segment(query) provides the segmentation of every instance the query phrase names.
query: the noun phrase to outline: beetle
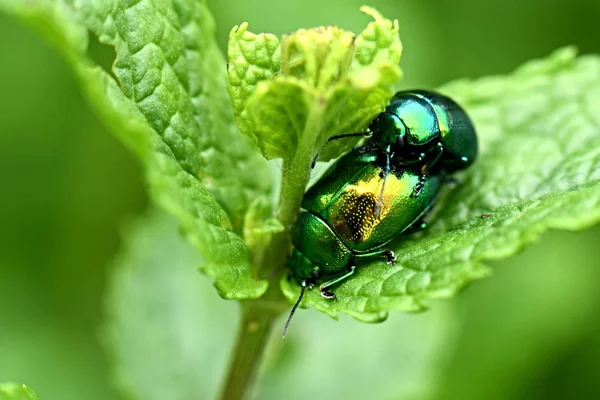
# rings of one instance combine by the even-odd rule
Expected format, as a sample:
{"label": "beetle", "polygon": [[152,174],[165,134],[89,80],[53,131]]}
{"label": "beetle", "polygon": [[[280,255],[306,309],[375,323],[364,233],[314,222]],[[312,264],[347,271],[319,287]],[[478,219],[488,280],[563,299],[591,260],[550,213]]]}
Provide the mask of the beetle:
{"label": "beetle", "polygon": [[444,182],[451,182],[450,174],[467,167],[476,160],[478,152],[478,142],[474,126],[466,112],[451,98],[434,92],[421,90],[398,91],[383,112],[372,121],[367,132],[344,134],[331,137],[328,141],[355,136],[369,137],[364,145],[353,150],[339,159],[305,195],[302,204],[303,209],[292,228],[292,243],[294,247],[288,263],[292,275],[301,286],[301,292],[290,313],[284,329],[284,337],[294,313],[302,299],[306,288],[311,289],[318,281],[325,280],[319,287],[322,297],[329,299],[337,298],[330,288],[353,275],[360,261],[375,257],[384,257],[389,264],[395,261],[395,253],[383,247],[400,234],[407,233],[422,227],[424,218],[433,205]]}
{"label": "beetle", "polygon": [[425,163],[430,170],[437,166],[446,173],[451,173],[469,166],[477,158],[478,144],[474,126],[466,112],[453,100],[448,97],[435,92],[420,90],[412,90],[395,93],[385,110],[370,125],[369,130],[373,133],[369,144],[393,155],[404,163]]}
{"label": "beetle", "polygon": [[[302,204],[304,211],[300,213],[291,230],[293,249],[288,264],[292,276],[301,286],[301,293],[289,316],[284,334],[306,288],[312,288],[317,282],[324,281],[319,287],[321,295],[328,299],[335,299],[336,295],[329,290],[334,285],[350,277],[356,270],[358,264],[371,258],[384,258],[389,264],[395,261],[395,254],[384,246],[403,232],[420,227],[425,214],[431,209],[443,184],[442,178],[435,174],[424,182],[417,198],[413,197],[414,188],[422,182],[419,165],[401,164],[391,166],[385,178],[382,171],[388,167],[380,152],[356,148],[336,161],[305,194]],[[376,213],[384,183],[387,187],[381,201],[380,213]]]}
{"label": "beetle", "polygon": [[421,182],[414,189],[414,196],[418,196],[428,175],[439,173],[450,183],[450,174],[471,165],[477,157],[478,149],[478,142],[474,126],[466,112],[452,99],[436,92],[421,90],[398,91],[392,98],[388,106],[370,124],[367,132],[344,134],[331,137],[328,141],[362,135],[369,137],[362,149],[366,150],[377,149],[385,159],[386,163],[383,172],[384,178],[389,171],[390,166],[399,163],[420,165]]}

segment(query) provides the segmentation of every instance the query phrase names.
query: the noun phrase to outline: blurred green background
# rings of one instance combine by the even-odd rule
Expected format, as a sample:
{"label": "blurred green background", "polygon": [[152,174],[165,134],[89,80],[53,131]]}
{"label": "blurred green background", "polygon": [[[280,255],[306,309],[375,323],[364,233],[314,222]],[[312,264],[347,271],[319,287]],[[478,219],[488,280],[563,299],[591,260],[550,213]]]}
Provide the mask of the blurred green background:
{"label": "blurred green background", "polygon": [[[132,156],[107,131],[86,104],[62,58],[42,38],[18,22],[0,14],[0,180],[3,189],[0,198],[0,313],[0,381],[15,380],[33,387],[42,400],[111,400],[120,398],[112,388],[108,361],[100,346],[99,331],[109,264],[119,249],[122,226],[146,210],[147,202],[141,171]],[[337,323],[313,311],[298,313],[290,341],[273,340],[257,398],[306,398],[311,395],[334,398],[420,398],[471,399],[600,398],[600,227],[579,233],[554,232],[516,257],[495,264],[496,276],[473,285],[454,300],[434,304],[433,311],[418,315],[393,315],[383,325],[364,325],[345,318]],[[505,74],[531,58],[542,57],[559,47],[574,43],[582,53],[600,53],[600,3],[593,0],[540,0],[495,2],[414,0],[399,1],[373,0],[368,4],[399,20],[405,50],[402,66],[405,76],[401,86],[432,88],[455,78]],[[357,11],[363,1],[347,0],[262,1],[208,0],[216,19],[218,44],[225,50],[228,32],[232,26],[248,20],[251,30],[282,34],[303,27],[335,24],[358,32],[368,20]],[[203,320],[219,319],[221,337],[209,334],[196,340],[215,340],[203,369],[225,366],[236,320],[235,304],[220,300],[206,279],[190,270],[203,290]],[[219,374],[206,380],[208,394],[218,385]],[[99,53],[108,63],[111,54]]]}

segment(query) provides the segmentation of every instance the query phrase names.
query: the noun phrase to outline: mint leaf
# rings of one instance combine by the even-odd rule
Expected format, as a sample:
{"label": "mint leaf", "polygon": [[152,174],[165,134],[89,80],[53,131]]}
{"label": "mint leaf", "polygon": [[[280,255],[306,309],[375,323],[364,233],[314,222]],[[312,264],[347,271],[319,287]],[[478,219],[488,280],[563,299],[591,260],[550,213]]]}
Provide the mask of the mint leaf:
{"label": "mint leaf", "polygon": [[[548,229],[582,229],[600,221],[600,118],[595,111],[600,105],[600,58],[593,56],[576,58],[573,50],[568,48],[557,52],[547,59],[528,63],[510,76],[486,78],[476,81],[460,81],[442,87],[440,91],[456,99],[473,118],[480,138],[480,157],[474,165],[458,177],[463,183],[448,194],[445,203],[439,205],[439,215],[424,233],[396,241],[392,246],[399,260],[391,266],[379,262],[360,268],[357,275],[337,287],[338,302],[331,302],[321,299],[316,291],[309,292],[304,303],[332,316],[341,311],[363,320],[384,319],[388,310],[417,311],[424,308],[428,299],[450,297],[471,281],[489,275],[490,271],[482,261],[507,257],[535,240]],[[282,288],[291,301],[298,296],[298,285],[283,279]]]}
{"label": "mint leaf", "polygon": [[[224,298],[241,298],[258,297],[266,290],[267,283],[252,279],[248,248],[235,232],[241,233],[246,211],[254,199],[269,194],[273,185],[266,164],[252,149],[252,143],[236,131],[225,90],[225,63],[212,40],[213,22],[203,2],[180,0],[170,3],[148,0],[126,6],[115,0],[67,3],[40,0],[36,2],[1,0],[0,9],[16,15],[40,30],[61,50],[72,67],[90,103],[114,132],[141,160],[145,168],[153,200],[178,217],[186,236],[202,253],[205,261],[202,271],[214,277],[217,290]],[[101,42],[114,47],[116,58],[113,71],[118,83],[87,56],[88,32],[93,33]]]}
{"label": "mint leaf", "polygon": [[[372,9],[363,6],[362,11],[376,19],[357,38],[350,32],[334,27],[322,27],[308,30],[302,29],[283,38],[279,47],[276,37],[267,34],[253,35],[247,31],[247,24],[232,29],[229,45],[229,90],[237,120],[243,132],[252,137],[266,158],[283,158],[285,163],[291,163],[293,159],[311,160],[332,135],[365,131],[369,123],[385,106],[400,75],[398,64],[402,49],[398,34],[397,21],[391,22]],[[325,160],[338,155],[357,141],[349,140],[330,144],[319,158]]]}
{"label": "mint leaf", "polygon": [[181,239],[176,219],[156,210],[151,210],[128,228],[124,234],[124,246],[115,262],[107,296],[105,325],[102,336],[112,358],[117,386],[125,398],[151,400],[188,400],[194,398],[212,398],[224,373],[228,355],[225,350],[234,339],[237,311],[236,304],[221,301],[209,287],[209,282],[189,266],[203,262],[192,246]]}
{"label": "mint leaf", "polygon": [[268,265],[267,258],[267,254],[269,250],[269,246],[274,235],[284,231],[284,227],[277,219],[272,218],[273,212],[271,204],[265,198],[257,198],[255,202],[251,204],[251,206],[246,216],[246,220],[244,224],[244,241],[253,249],[252,256],[252,264],[256,266]]}
{"label": "mint leaf", "polygon": [[0,383],[0,400],[37,400],[38,398],[34,392],[29,388],[25,385],[10,382],[6,383]]}
{"label": "mint leaf", "polygon": [[239,26],[235,26],[230,33],[227,57],[229,61],[228,66],[228,83],[227,87],[232,103],[238,126],[242,132],[257,141],[257,138],[250,125],[245,104],[251,96],[256,88],[257,83],[270,78],[280,70],[280,55],[279,40],[276,36],[266,33],[255,35],[248,31],[248,24],[244,23]]}
{"label": "mint leaf", "polygon": [[[266,166],[254,153],[249,141],[240,136],[233,119],[228,98],[225,92],[226,66],[214,40],[214,22],[204,2],[180,0],[169,3],[147,0],[128,7],[120,7],[121,1],[90,2],[78,0],[76,6],[81,12],[86,24],[99,38],[101,42],[113,46],[117,55],[113,69],[123,92],[135,105],[150,126],[166,143],[183,170],[198,178],[202,184],[211,190],[233,219],[234,225],[239,228],[249,204],[257,194],[262,195],[271,191],[270,172]],[[256,176],[269,177],[256,180]]]}

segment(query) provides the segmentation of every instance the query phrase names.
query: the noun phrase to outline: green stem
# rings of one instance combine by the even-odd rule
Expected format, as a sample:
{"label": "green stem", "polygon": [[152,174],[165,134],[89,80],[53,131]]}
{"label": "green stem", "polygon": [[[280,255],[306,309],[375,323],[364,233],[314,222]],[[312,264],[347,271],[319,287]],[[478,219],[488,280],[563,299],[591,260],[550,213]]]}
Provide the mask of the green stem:
{"label": "green stem", "polygon": [[[266,254],[264,265],[257,267],[259,276],[270,276],[269,289],[260,299],[244,301],[242,305],[242,315],[234,352],[229,367],[227,379],[220,400],[242,400],[252,391],[257,373],[260,367],[266,345],[277,317],[290,307],[279,288],[279,281],[285,273],[285,266],[291,246],[290,230],[297,216],[305,189],[310,178],[311,163],[315,153],[315,141],[321,128],[323,107],[319,104],[315,104],[308,116],[307,122],[294,156],[284,164],[277,217],[284,227],[284,231],[273,236]],[[273,271],[279,271],[273,275]]]}
{"label": "green stem", "polygon": [[282,183],[278,213],[278,218],[288,232],[296,218],[300,207],[305,190],[310,178],[311,166],[315,153],[316,140],[322,128],[322,119],[324,108],[322,104],[314,104],[307,117],[306,124],[294,156],[290,162],[284,164]]}
{"label": "green stem", "polygon": [[264,352],[274,324],[280,313],[274,310],[255,305],[256,301],[245,301],[242,306],[242,311],[240,324],[238,330],[235,349],[231,360],[225,387],[221,397],[222,400],[241,400],[247,397],[251,391],[258,371],[260,367]]}

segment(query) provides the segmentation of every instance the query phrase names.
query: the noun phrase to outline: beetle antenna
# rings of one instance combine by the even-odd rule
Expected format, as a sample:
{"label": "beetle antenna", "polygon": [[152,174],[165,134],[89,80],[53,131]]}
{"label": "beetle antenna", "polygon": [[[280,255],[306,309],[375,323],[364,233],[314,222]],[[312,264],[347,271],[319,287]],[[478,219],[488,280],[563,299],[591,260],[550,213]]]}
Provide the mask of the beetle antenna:
{"label": "beetle antenna", "polygon": [[283,333],[283,337],[285,337],[287,333],[291,320],[293,316],[303,297],[305,290],[307,286],[305,281],[303,281],[302,284],[302,288],[300,294],[289,315],[284,328]]}

